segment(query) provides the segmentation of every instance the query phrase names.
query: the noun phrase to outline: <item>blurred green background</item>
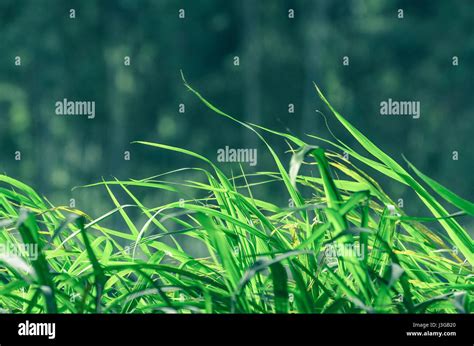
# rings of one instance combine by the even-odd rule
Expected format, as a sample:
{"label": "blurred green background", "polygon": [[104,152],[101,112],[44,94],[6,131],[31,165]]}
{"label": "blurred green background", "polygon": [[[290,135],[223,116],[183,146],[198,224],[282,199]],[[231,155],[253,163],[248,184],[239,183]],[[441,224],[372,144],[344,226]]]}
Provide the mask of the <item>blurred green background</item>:
{"label": "blurred green background", "polygon": [[[271,158],[249,131],[212,113],[184,88],[180,75],[181,68],[188,81],[219,108],[241,119],[302,137],[307,133],[330,138],[322,116],[314,110],[318,109],[330,117],[315,93],[312,82],[317,82],[335,108],[384,150],[402,162],[402,153],[424,172],[470,200],[474,200],[473,151],[474,2],[465,0],[442,1],[296,0],[227,1],[121,0],[112,1],[0,0],[0,170],[31,185],[55,204],[69,204],[70,198],[77,199],[76,206],[97,217],[112,206],[104,189],[98,188],[70,190],[75,187],[114,177],[121,179],[146,177],[183,167],[204,166],[201,162],[188,157],[129,143],[135,140],[159,142],[190,149],[216,161],[216,151],[226,146],[237,148],[259,148],[257,167],[245,167],[248,172],[275,170]],[[82,117],[63,117],[55,115],[55,102],[63,99],[96,101],[96,117],[92,121]],[[389,99],[421,102],[421,119],[379,115],[380,102]],[[425,213],[403,188],[392,184],[383,187],[395,198],[404,198],[404,207],[410,212]],[[181,196],[168,196],[159,191],[141,191],[138,195],[149,205]],[[260,192],[282,205],[289,199],[281,190],[268,188]],[[286,144],[277,137],[269,140],[286,163],[290,160]],[[350,145],[353,141],[334,121],[328,121],[332,131]],[[190,172],[177,174],[173,179],[197,178]],[[124,56],[131,58],[130,66],[124,66]],[[349,57],[349,66],[343,66],[343,56]],[[129,151],[132,159],[124,160],[124,151]],[[77,18],[70,18],[70,9],[75,9]],[[185,9],[185,18],[179,18],[179,9]],[[15,66],[15,57],[21,57],[21,66]],[[179,104],[185,104],[185,113],[179,113]],[[294,113],[288,113],[288,104],[294,104]],[[404,19],[398,18],[398,9],[403,9]],[[459,66],[453,66],[453,56],[458,57]],[[21,160],[15,160],[16,151],[21,151]],[[453,150],[458,152],[458,160],[453,160]],[[294,18],[289,18],[289,9],[294,10]],[[224,164],[230,171],[236,165]],[[233,64],[237,55],[240,65]]]}

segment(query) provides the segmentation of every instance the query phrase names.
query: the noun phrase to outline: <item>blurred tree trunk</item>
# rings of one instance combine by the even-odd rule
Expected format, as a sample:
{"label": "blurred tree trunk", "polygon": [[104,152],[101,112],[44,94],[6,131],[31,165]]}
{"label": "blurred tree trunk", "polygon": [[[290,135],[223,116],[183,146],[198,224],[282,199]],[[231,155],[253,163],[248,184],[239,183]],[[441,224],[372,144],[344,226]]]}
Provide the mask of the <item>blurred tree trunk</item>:
{"label": "blurred tree trunk", "polygon": [[106,144],[103,148],[106,148],[105,155],[107,155],[108,161],[107,172],[112,175],[121,175],[125,176],[128,170],[128,165],[124,164],[124,151],[129,150],[129,144],[126,140],[127,122],[124,102],[125,98],[117,86],[116,78],[117,78],[118,69],[122,68],[123,61],[111,58],[116,54],[116,38],[122,34],[115,31],[121,26],[117,25],[119,13],[116,6],[109,6],[106,2],[101,9],[101,22],[103,26],[103,40],[104,58],[105,74],[106,78],[104,98],[107,121],[104,137]]}
{"label": "blurred tree trunk", "polygon": [[[244,90],[243,94],[244,100],[244,107],[245,121],[256,123],[260,123],[260,115],[261,109],[260,104],[261,100],[260,83],[259,85],[261,58],[261,40],[258,2],[251,0],[243,0],[243,22],[242,29],[244,46],[243,58],[240,63],[243,69],[244,81],[243,80]],[[257,148],[258,144],[258,138],[250,131],[244,131],[244,144],[253,148]]]}
{"label": "blurred tree trunk", "polygon": [[314,108],[316,93],[312,83],[315,82],[319,85],[325,82],[325,78],[324,67],[322,63],[324,56],[324,47],[326,47],[328,34],[328,20],[327,16],[328,0],[320,0],[318,1],[310,1],[305,8],[305,18],[307,19],[302,21],[301,29],[304,40],[304,49],[305,53],[304,68],[305,77],[304,80],[304,87],[303,110],[301,126],[301,133],[314,133],[318,125],[323,123],[320,117],[315,112],[315,106]]}

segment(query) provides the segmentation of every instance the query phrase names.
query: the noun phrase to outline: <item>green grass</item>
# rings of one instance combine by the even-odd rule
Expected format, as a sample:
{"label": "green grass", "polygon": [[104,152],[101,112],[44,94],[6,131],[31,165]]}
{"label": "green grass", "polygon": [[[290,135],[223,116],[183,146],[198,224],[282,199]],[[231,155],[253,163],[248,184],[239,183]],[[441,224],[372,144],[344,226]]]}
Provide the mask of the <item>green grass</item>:
{"label": "green grass", "polygon": [[[272,171],[229,176],[211,160],[189,150],[156,143],[136,142],[143,145],[194,157],[201,180],[174,182],[161,176],[129,181],[110,180],[91,185],[87,189],[103,187],[116,208],[94,220],[84,212],[63,206],[55,207],[28,186],[8,176],[0,175],[0,244],[9,247],[25,244],[38,246],[39,253],[35,259],[10,252],[0,255],[0,308],[10,313],[170,313],[471,313],[474,309],[473,240],[457,220],[474,216],[474,205],[427,176],[407,161],[400,164],[386,154],[353,126],[333,108],[316,86],[316,91],[333,116],[365,150],[363,154],[337,140],[332,141],[311,135],[307,140],[321,144],[316,146],[293,136],[243,122],[219,110],[185,82],[186,87],[214,112],[254,132],[273,158],[276,170]],[[387,176],[393,184],[402,184],[413,190],[431,215],[420,217],[406,215],[373,178],[373,174]],[[266,183],[285,192],[292,201],[291,207],[275,205],[270,195],[260,197],[253,190]],[[176,201],[162,205],[145,206],[137,196],[144,190],[176,194]],[[293,153],[289,167],[266,141],[266,136],[275,136],[288,143]],[[195,258],[183,247],[182,238],[189,238],[208,249],[205,257]],[[121,230],[105,227],[106,220],[120,218],[125,226]],[[182,187],[204,197],[180,201]],[[129,213],[130,208],[138,208],[146,221],[141,223]],[[129,196],[132,204],[122,204],[117,196]],[[342,150],[350,154],[350,162],[341,157]],[[450,214],[444,207],[448,205],[458,211]]]}

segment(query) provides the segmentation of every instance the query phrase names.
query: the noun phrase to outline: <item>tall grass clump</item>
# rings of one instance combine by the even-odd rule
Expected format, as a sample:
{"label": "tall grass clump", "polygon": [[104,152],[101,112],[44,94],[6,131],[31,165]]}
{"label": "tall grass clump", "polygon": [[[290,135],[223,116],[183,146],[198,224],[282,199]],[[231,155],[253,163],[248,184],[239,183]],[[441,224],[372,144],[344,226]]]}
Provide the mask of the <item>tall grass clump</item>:
{"label": "tall grass clump", "polygon": [[[366,150],[362,153],[337,140],[332,141],[311,135],[306,140],[241,121],[221,111],[185,82],[186,87],[214,112],[253,132],[272,156],[275,170],[248,174],[242,169],[239,176],[229,176],[214,162],[190,150],[157,143],[137,142],[142,145],[193,157],[202,179],[174,182],[162,175],[144,179],[102,181],[86,188],[102,187],[116,207],[95,220],[82,211],[64,206],[54,206],[27,185],[6,175],[0,175],[0,243],[5,251],[0,253],[0,308],[11,313],[301,313],[471,313],[474,309],[473,240],[457,220],[474,216],[474,205],[427,176],[406,160],[401,164],[386,154],[335,110],[316,86],[316,91],[340,125]],[[408,216],[365,169],[411,189],[431,215],[420,217]],[[176,201],[162,205],[145,205],[137,195],[143,189],[176,194]],[[276,205],[271,198],[254,193],[256,187],[265,184],[284,190],[292,202],[291,207]],[[266,141],[267,136],[279,137],[290,145],[292,155],[289,167]],[[179,239],[188,238],[207,249],[204,257],[192,256]],[[118,229],[107,228],[103,223],[110,218],[121,218],[125,227]],[[200,198],[181,199],[178,187],[196,191]],[[130,215],[129,208],[137,208],[146,219],[143,224]],[[122,204],[116,190],[130,198],[132,204]],[[340,154],[343,150],[351,156],[351,163]],[[449,205],[458,210],[450,214],[445,207]],[[26,254],[28,248],[37,250],[34,256]]]}

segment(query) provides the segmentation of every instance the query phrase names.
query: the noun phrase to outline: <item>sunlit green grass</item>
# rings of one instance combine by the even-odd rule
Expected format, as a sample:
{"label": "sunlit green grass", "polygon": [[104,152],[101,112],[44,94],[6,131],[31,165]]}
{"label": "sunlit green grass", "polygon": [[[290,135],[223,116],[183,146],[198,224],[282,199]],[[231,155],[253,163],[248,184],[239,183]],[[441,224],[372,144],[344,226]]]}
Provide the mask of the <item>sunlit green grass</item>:
{"label": "sunlit green grass", "polygon": [[[336,112],[316,86],[317,92],[334,117],[366,150],[361,154],[341,142],[310,136],[305,140],[240,121],[222,112],[185,83],[186,87],[219,116],[225,117],[255,133],[274,159],[275,170],[264,172],[228,177],[219,165],[187,148],[178,148],[156,143],[136,142],[154,149],[174,151],[176,155],[190,155],[196,159],[196,169],[202,176],[202,180],[173,182],[171,174],[139,180],[99,182],[85,188],[103,188],[116,208],[95,220],[86,215],[94,210],[80,211],[65,207],[54,207],[30,187],[10,177],[0,174],[0,242],[6,246],[14,244],[37,244],[40,251],[36,259],[7,252],[0,256],[0,306],[5,312],[126,313],[180,312],[185,313],[442,313],[473,312],[473,242],[467,231],[458,223],[457,218],[471,218],[474,214],[474,204],[460,197],[419,171],[409,161],[397,163]],[[391,184],[404,184],[413,190],[431,215],[420,217],[406,215],[365,170],[391,178]],[[145,190],[176,193],[176,201],[163,205],[143,205],[138,196]],[[253,190],[261,184],[270,184],[288,194],[290,205],[275,205],[270,196],[258,196]],[[265,140],[269,136],[279,137],[290,145],[293,155],[289,165]],[[193,258],[176,238],[179,234],[205,246],[207,253],[204,258]],[[175,184],[183,188],[197,191],[203,198],[183,200]],[[121,218],[125,227],[118,230],[105,227],[104,222],[112,218]],[[143,224],[131,216],[130,208],[138,208],[147,219]],[[129,197],[133,204],[121,204],[117,190]],[[301,165],[308,165],[311,175],[302,174]],[[443,206],[448,204],[459,211],[450,214]],[[340,155],[344,151],[351,156],[350,162]],[[333,249],[350,249],[343,253],[334,253]]]}

